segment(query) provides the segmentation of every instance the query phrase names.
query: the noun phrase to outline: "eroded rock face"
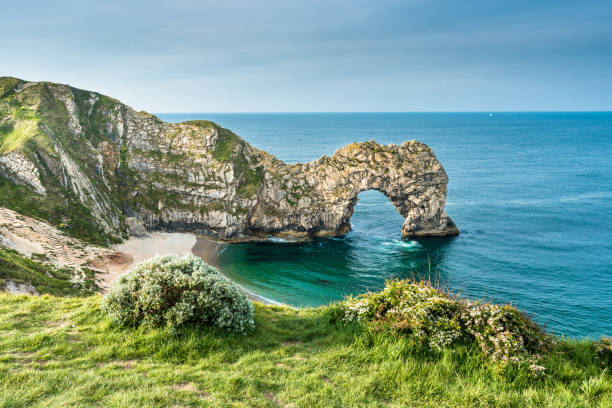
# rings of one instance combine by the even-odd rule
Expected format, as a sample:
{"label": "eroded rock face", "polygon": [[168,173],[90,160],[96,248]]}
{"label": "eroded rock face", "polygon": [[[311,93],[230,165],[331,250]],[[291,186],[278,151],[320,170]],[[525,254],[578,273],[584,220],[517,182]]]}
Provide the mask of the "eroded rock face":
{"label": "eroded rock face", "polygon": [[[141,234],[147,229],[194,231],[229,240],[242,240],[271,235],[298,236],[343,234],[350,229],[350,219],[360,191],[377,189],[387,196],[405,219],[402,231],[403,237],[455,235],[459,232],[444,210],[448,178],[443,168],[429,147],[416,141],[386,146],[373,142],[354,143],[310,163],[288,165],[269,154],[255,148],[230,131],[208,121],[194,121],[175,124],[163,122],[153,115],[136,111],[109,97],[63,85],[17,81],[17,85],[3,85],[4,100],[0,98],[0,126],[16,130],[20,119],[6,108],[17,105],[32,112],[28,120],[37,124],[35,128],[37,148],[22,152],[3,152],[4,156],[20,153],[36,168],[28,170],[27,182],[36,193],[57,190],[57,186],[71,191],[107,232]],[[32,175],[45,174],[38,184],[32,180]]]}
{"label": "eroded rock face", "polygon": [[46,194],[46,190],[41,184],[39,172],[35,165],[22,155],[14,152],[9,152],[8,154],[0,155],[0,173],[14,182],[27,185],[34,190],[37,194],[44,195]]}

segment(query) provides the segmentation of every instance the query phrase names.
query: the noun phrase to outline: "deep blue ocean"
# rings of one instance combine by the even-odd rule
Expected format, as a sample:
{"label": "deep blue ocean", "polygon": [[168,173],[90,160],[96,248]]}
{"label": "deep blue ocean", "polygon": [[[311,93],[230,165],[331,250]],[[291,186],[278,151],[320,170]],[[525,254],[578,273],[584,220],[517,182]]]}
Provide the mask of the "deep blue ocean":
{"label": "deep blue ocean", "polygon": [[361,192],[351,223],[353,228],[345,237],[320,239],[304,243],[271,242],[225,245],[218,261],[224,273],[246,288],[269,299],[295,306],[320,305],[353,294],[382,288],[386,279],[406,277],[422,278],[428,276],[464,296],[514,304],[555,333],[578,338],[612,335],[612,113],[494,113],[492,117],[488,113],[358,113],[268,114],[159,114],[162,119],[174,122],[195,119],[210,119],[232,130],[254,145],[289,163],[313,160],[353,141],[375,140],[380,143],[397,143],[415,138],[430,145],[450,177],[446,209],[462,233],[456,238],[401,241],[402,218],[384,195],[375,191]]}

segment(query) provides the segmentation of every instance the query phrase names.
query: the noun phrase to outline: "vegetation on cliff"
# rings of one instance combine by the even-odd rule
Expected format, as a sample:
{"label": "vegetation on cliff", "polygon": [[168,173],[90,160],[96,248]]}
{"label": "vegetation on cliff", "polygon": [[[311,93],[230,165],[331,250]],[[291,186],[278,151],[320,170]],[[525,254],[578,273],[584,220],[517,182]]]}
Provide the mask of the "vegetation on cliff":
{"label": "vegetation on cliff", "polygon": [[[77,271],[72,268],[57,268],[51,265],[41,258],[39,260],[27,258],[20,255],[16,252],[5,248],[0,248],[0,292],[5,289],[7,281],[11,281],[17,283],[26,283],[33,286],[38,293],[55,295],[60,296],[85,296],[100,291],[95,280],[95,273],[85,268],[79,273],[78,279],[75,279]],[[35,254],[32,258],[37,258]]]}
{"label": "vegetation on cliff", "polygon": [[103,230],[93,218],[90,211],[82,204],[76,198],[70,191],[57,191],[52,187],[48,189],[48,194],[43,196],[35,193],[26,187],[12,182],[0,174],[0,205],[27,216],[43,220],[63,231],[67,235],[92,244],[103,246],[117,242],[119,239]]}

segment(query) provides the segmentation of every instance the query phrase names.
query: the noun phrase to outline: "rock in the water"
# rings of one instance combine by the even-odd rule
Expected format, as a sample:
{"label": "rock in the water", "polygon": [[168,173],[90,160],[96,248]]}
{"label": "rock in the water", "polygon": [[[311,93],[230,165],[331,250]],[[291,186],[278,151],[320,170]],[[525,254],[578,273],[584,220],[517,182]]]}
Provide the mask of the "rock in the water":
{"label": "rock in the water", "polygon": [[[25,179],[13,178],[13,182],[27,184],[37,193],[58,194],[67,190],[89,210],[99,226],[117,237],[142,234],[151,229],[194,231],[229,240],[241,240],[270,235],[288,236],[337,235],[350,231],[350,219],[360,191],[375,189],[386,195],[405,219],[402,231],[403,237],[455,235],[459,230],[444,211],[448,178],[442,166],[429,147],[416,141],[386,146],[371,142],[355,143],[339,149],[330,157],[325,156],[313,162],[288,165],[269,154],[255,148],[230,131],[208,121],[191,121],[177,124],[166,123],[147,113],[137,112],[115,100],[99,94],[53,83],[29,83],[11,78],[0,78],[0,128],[9,130],[13,138],[21,136],[13,130],[21,126],[22,117],[28,117],[29,132],[27,148],[0,151],[3,162],[10,155],[19,154],[32,164]],[[15,106],[30,114],[14,115]]]}

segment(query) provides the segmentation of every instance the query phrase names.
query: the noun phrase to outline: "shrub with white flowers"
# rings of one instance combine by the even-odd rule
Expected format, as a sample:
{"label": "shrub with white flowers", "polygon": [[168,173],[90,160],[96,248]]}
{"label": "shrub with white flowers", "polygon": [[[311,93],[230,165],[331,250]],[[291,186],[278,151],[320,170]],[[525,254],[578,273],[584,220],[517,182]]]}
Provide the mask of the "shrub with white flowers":
{"label": "shrub with white flowers", "polygon": [[254,307],[244,292],[233,283],[221,275],[217,269],[207,264],[200,258],[193,255],[178,256],[174,255],[163,255],[142,262],[122,276],[103,299],[101,307],[114,322],[121,325],[136,325],[167,326],[174,330],[185,324],[199,324],[218,327],[230,331],[243,332],[254,327]]}
{"label": "shrub with white flowers", "polygon": [[461,336],[462,332],[457,312],[459,305],[456,301],[445,296],[433,288],[422,284],[413,284],[408,281],[396,280],[387,282],[385,289],[380,292],[369,293],[355,298],[349,298],[345,304],[345,320],[356,322],[370,322],[373,328],[377,330],[386,328],[399,332],[411,334],[420,341],[426,343],[433,349],[440,350],[444,347],[450,345]]}
{"label": "shrub with white flowers", "polygon": [[548,347],[550,339],[543,330],[514,307],[489,304],[455,298],[425,283],[415,283],[405,280],[388,281],[383,291],[348,298],[343,304],[345,322],[366,323],[373,330],[389,330],[408,335],[438,351],[445,347],[460,343],[476,342],[485,354],[494,360],[506,362],[516,362],[526,360],[532,355],[542,352]]}
{"label": "shrub with white flowers", "polygon": [[462,311],[461,318],[468,334],[473,337],[480,346],[483,352],[495,360],[507,362],[512,356],[524,356],[534,353],[539,353],[546,349],[551,340],[542,329],[524,315],[517,309],[508,305],[497,305],[486,303],[464,301],[466,306]]}

